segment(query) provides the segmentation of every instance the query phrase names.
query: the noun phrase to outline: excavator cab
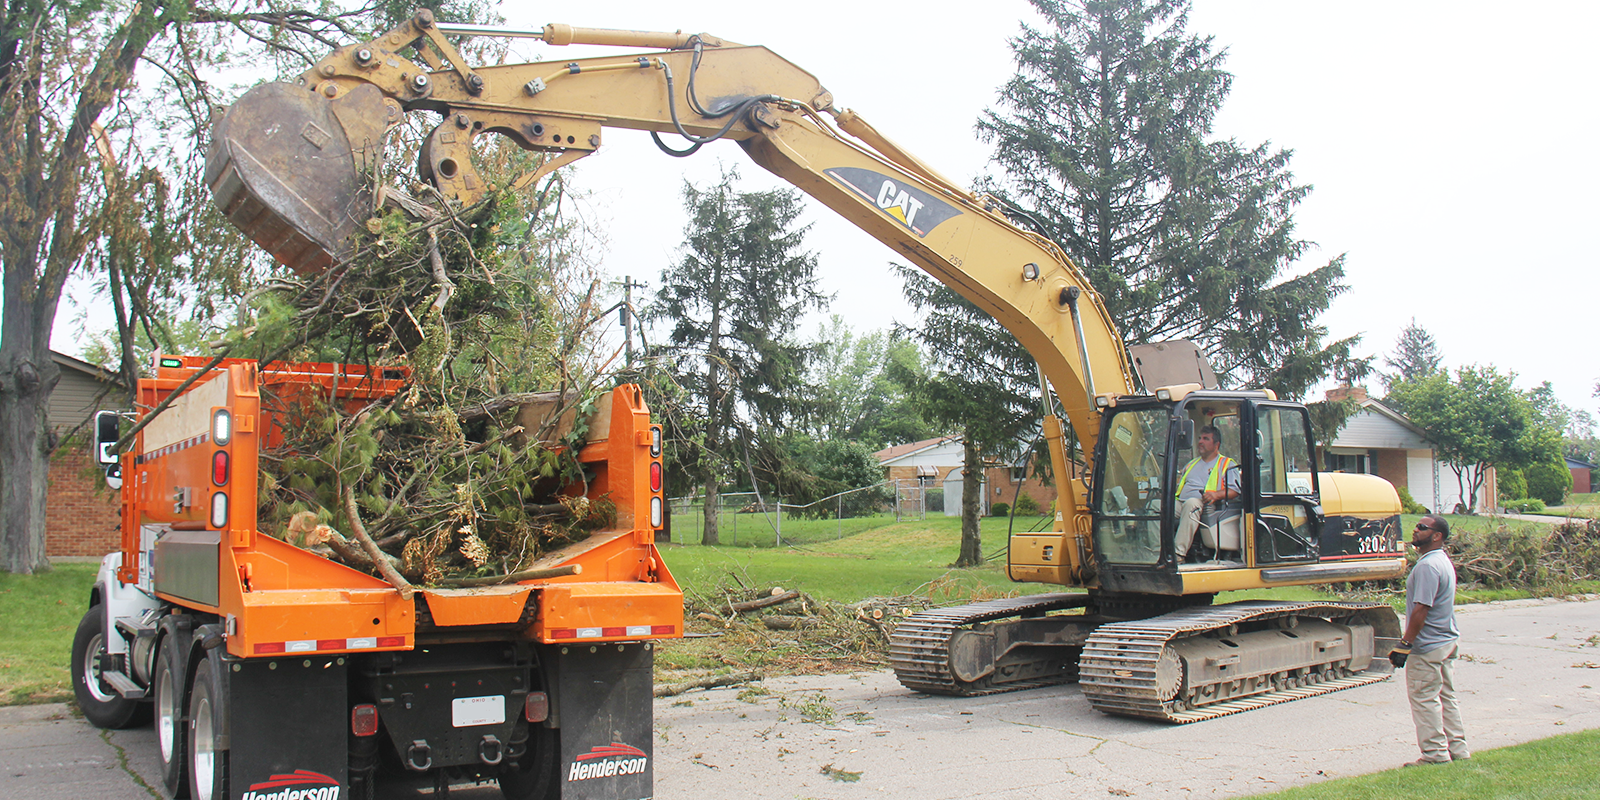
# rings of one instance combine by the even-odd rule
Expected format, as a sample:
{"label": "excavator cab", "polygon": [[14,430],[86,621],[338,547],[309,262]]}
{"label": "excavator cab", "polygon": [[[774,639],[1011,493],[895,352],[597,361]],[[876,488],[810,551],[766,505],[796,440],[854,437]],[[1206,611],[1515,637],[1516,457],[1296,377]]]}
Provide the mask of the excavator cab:
{"label": "excavator cab", "polygon": [[[1185,580],[1186,574],[1252,571],[1264,566],[1317,561],[1323,523],[1308,414],[1302,405],[1278,402],[1267,392],[1188,391],[1176,386],[1151,396],[1122,398],[1104,414],[1092,482],[1094,569],[1102,590],[1170,595],[1195,594],[1200,587],[1218,585],[1215,575],[1208,581]],[[1199,437],[1214,430],[1224,471],[1237,470],[1238,497],[1203,508],[1192,536],[1181,530],[1180,493],[1186,471],[1199,455]]]}

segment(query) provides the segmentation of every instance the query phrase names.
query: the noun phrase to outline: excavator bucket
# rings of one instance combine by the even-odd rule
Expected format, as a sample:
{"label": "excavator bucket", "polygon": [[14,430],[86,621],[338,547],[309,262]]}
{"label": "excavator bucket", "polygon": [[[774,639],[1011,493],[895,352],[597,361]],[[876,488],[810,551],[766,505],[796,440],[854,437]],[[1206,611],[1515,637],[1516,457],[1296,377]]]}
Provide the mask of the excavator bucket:
{"label": "excavator bucket", "polygon": [[353,254],[352,236],[372,214],[373,175],[381,153],[384,121],[392,115],[378,89],[365,84],[332,101],[300,85],[271,83],[251,88],[216,122],[207,158],[205,178],[219,209],[234,225],[281,262],[305,277],[317,274]]}

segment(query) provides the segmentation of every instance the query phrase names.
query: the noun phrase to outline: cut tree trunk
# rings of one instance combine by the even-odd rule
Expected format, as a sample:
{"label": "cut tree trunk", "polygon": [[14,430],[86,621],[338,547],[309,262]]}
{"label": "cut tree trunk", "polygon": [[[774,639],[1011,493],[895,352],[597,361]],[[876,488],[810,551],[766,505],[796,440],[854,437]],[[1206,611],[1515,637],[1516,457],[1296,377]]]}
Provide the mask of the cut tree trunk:
{"label": "cut tree trunk", "polygon": [[974,567],[982,563],[981,548],[981,535],[979,518],[981,495],[984,489],[982,465],[976,442],[969,432],[964,438],[964,456],[962,506],[962,528],[960,554],[954,567]]}

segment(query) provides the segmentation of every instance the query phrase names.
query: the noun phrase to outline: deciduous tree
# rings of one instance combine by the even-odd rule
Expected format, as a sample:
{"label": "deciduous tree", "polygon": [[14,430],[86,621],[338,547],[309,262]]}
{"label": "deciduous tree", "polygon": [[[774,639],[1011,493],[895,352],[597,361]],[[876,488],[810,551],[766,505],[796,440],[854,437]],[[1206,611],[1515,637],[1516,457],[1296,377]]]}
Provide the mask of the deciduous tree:
{"label": "deciduous tree", "polygon": [[1440,455],[1456,474],[1460,492],[1470,510],[1476,506],[1489,468],[1498,465],[1513,468],[1524,468],[1554,460],[1559,455],[1560,434],[1541,421],[1529,397],[1513,387],[1514,375],[1501,373],[1492,365],[1462,367],[1453,376],[1446,372],[1436,372],[1395,384],[1389,397],[1410,420],[1424,429]]}

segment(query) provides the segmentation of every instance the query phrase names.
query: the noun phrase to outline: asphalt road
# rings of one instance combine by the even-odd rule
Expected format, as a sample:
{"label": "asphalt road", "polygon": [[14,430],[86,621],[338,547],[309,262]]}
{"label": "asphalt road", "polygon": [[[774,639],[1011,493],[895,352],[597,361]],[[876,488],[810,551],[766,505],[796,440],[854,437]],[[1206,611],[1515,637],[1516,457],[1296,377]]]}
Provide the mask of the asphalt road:
{"label": "asphalt road", "polygon": [[[754,692],[725,688],[656,701],[656,797],[755,800],[886,798],[1066,798],[1081,797],[1202,798],[1233,797],[1394,767],[1417,756],[1403,685],[1393,680],[1191,725],[1174,726],[1110,717],[1091,710],[1075,685],[971,699],[936,698],[909,693],[887,671],[854,675],[767,680]],[[1478,751],[1600,725],[1600,597],[1581,601],[1517,601],[1459,608],[1464,643],[1457,678],[1470,744]],[[151,728],[103,733],[57,706],[0,708],[0,798],[130,800],[161,795]],[[450,791],[456,800],[486,800],[500,796],[488,786]],[[382,793],[391,798],[429,798],[428,787],[392,786]]]}

